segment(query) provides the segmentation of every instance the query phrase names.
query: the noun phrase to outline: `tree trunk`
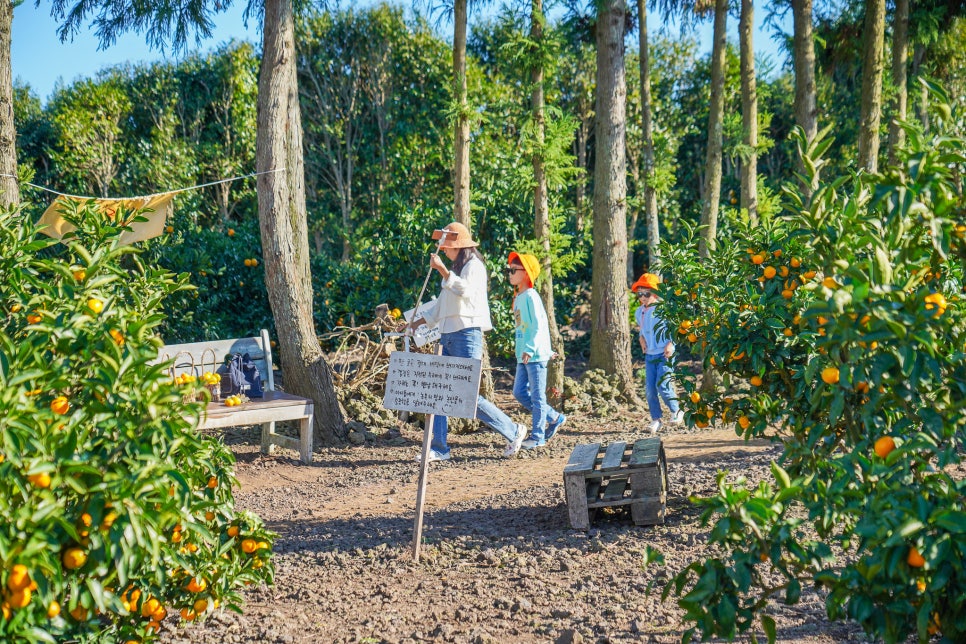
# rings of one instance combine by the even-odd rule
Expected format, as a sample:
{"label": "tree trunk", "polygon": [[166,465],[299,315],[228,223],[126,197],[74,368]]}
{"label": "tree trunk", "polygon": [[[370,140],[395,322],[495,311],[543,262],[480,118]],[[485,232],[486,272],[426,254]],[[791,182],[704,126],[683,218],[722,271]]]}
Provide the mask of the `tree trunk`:
{"label": "tree trunk", "polygon": [[[815,54],[812,17],[812,0],[792,0],[793,18],[793,51],[795,78],[795,99],[794,108],[797,125],[804,131],[807,144],[811,144],[817,135],[817,96],[815,70]],[[819,184],[817,175],[808,186],[803,186],[804,196],[809,197]],[[800,159],[798,169],[803,170]]]}
{"label": "tree trunk", "polygon": [[[551,405],[558,406],[561,401],[564,381],[565,347],[556,321],[553,291],[553,280],[551,258],[551,232],[549,216],[547,185],[544,156],[545,122],[544,70],[539,57],[531,70],[532,95],[531,99],[537,148],[532,160],[534,175],[534,232],[543,249],[542,264],[543,279],[540,284],[539,291],[546,309],[552,348],[558,359],[549,361],[547,379],[547,398]],[[530,37],[532,42],[542,44],[544,36],[545,17],[543,11],[543,0],[531,0],[531,24]]]}
{"label": "tree trunk", "polygon": [[628,294],[625,280],[627,243],[625,138],[626,134],[626,91],[624,57],[624,27],[626,8],[623,0],[602,0],[599,5],[596,37],[597,45],[596,127],[595,131],[596,153],[593,210],[592,305],[592,325],[590,367],[603,369],[606,373],[616,375],[621,389],[625,394],[636,397],[631,374],[631,361]]}
{"label": "tree trunk", "polygon": [[889,128],[889,165],[895,165],[898,161],[898,150],[904,143],[904,131],[897,122],[907,120],[908,94],[907,76],[908,50],[909,0],[895,0],[895,11],[893,23],[892,78],[896,93],[894,108]]}
{"label": "tree trunk", "polygon": [[454,0],[454,41],[453,45],[454,97],[458,112],[455,128],[453,177],[454,181],[454,219],[470,229],[470,201],[469,126],[467,95],[466,64],[467,18],[467,0]]}
{"label": "tree trunk", "polygon": [[709,111],[708,138],[706,154],[706,169],[704,198],[701,221],[703,228],[699,241],[699,257],[708,258],[715,246],[722,174],[722,142],[726,36],[726,26],[728,6],[728,0],[716,0],[714,20],[711,74],[711,95]]}
{"label": "tree trunk", "polygon": [[[920,83],[918,112],[919,118],[925,132],[929,133],[928,94],[928,90],[926,86]],[[915,78],[919,77],[922,64],[925,58],[926,50],[926,46],[920,43],[916,43],[914,47],[911,67],[912,77]]]}
{"label": "tree trunk", "polygon": [[876,172],[880,139],[879,134],[882,106],[882,80],[884,65],[885,0],[866,0],[864,29],[861,110],[861,114],[858,145],[858,166],[869,172]]}
{"label": "tree trunk", "polygon": [[739,30],[740,36],[740,61],[743,139],[747,155],[741,159],[741,208],[746,209],[752,226],[758,224],[757,169],[758,119],[753,37],[753,0],[742,0]]}
{"label": "tree trunk", "polygon": [[0,176],[0,201],[0,205],[17,205],[20,201],[19,187],[16,180],[17,170],[16,139],[13,105],[13,91],[11,57],[11,38],[13,15],[13,2],[3,2],[0,8]]}
{"label": "tree trunk", "polygon": [[[582,118],[577,132],[576,141],[576,165],[578,169],[586,171],[587,166],[587,144],[589,136],[589,126],[587,121]],[[576,182],[576,217],[575,226],[577,231],[583,232],[585,227],[585,189],[586,183],[585,174],[581,173]]]}
{"label": "tree trunk", "polygon": [[644,207],[648,249],[649,269],[653,272],[659,271],[660,261],[660,234],[656,192],[653,186],[654,172],[654,151],[651,100],[651,92],[649,76],[649,57],[646,0],[638,0],[639,26],[639,66],[641,93],[644,181]]}
{"label": "tree trunk", "polygon": [[325,360],[314,329],[304,179],[303,140],[298,98],[293,17],[291,0],[266,0],[264,9],[263,52],[259,77],[258,94],[256,163],[259,174],[257,181],[260,225],[266,286],[277,330],[286,391],[313,399],[315,403],[315,439],[321,446],[341,443],[345,436],[344,420],[337,399],[330,367]]}

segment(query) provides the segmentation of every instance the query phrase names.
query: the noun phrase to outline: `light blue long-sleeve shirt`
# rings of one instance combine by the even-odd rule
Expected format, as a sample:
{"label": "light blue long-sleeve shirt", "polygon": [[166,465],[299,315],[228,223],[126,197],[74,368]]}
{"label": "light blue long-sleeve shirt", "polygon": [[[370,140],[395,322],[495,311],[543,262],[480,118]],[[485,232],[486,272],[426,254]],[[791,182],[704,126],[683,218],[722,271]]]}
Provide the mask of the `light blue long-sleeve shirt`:
{"label": "light blue long-sleeve shirt", "polygon": [[549,360],[552,354],[548,319],[543,303],[535,289],[530,288],[515,297],[513,305],[513,309],[515,324],[515,353],[518,362],[523,362],[523,353],[530,354],[530,362],[545,362]]}
{"label": "light blue long-sleeve shirt", "polygon": [[640,335],[644,340],[646,347],[646,354],[650,356],[663,355],[666,346],[670,343],[674,352],[674,346],[666,327],[666,323],[656,310],[656,306],[641,306],[635,311],[635,317],[640,330]]}

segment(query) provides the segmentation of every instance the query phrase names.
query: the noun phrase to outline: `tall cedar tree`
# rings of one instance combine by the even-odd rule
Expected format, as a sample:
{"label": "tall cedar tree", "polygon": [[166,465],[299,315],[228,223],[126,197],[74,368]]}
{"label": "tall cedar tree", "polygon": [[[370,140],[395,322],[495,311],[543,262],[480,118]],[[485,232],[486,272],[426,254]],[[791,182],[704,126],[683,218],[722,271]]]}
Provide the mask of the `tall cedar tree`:
{"label": "tall cedar tree", "polygon": [[626,125],[626,90],[624,56],[624,29],[626,8],[624,0],[603,0],[598,6],[596,37],[597,46],[596,153],[594,188],[593,253],[592,266],[592,326],[590,366],[617,376],[620,389],[633,396],[634,386],[632,382],[629,317],[629,301],[626,281],[627,243],[626,203],[626,154],[625,147]]}

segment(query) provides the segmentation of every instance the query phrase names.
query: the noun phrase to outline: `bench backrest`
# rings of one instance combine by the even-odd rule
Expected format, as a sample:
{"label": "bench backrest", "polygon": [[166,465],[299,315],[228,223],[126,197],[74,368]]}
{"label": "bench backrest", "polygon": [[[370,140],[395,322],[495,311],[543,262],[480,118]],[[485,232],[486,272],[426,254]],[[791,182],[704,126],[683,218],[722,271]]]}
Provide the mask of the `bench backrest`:
{"label": "bench backrest", "polygon": [[236,353],[243,354],[248,353],[258,369],[264,390],[271,391],[275,390],[271,346],[267,330],[262,329],[258,337],[218,340],[190,343],[166,345],[159,350],[159,361],[174,360],[173,376],[191,372],[196,376],[200,376],[207,371],[213,371],[222,375],[223,381],[227,379],[226,356]]}

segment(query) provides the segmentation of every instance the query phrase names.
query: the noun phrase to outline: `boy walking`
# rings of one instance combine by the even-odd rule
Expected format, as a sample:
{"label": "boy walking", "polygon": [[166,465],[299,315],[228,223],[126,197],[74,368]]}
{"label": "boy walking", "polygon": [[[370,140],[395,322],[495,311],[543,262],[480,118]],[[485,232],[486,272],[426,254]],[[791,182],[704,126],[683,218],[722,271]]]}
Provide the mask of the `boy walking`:
{"label": "boy walking", "polygon": [[641,304],[635,312],[635,317],[639,330],[639,340],[641,348],[645,355],[645,374],[646,396],[651,417],[650,433],[656,434],[661,425],[662,413],[660,401],[662,398],[672,414],[672,423],[681,423],[684,419],[684,413],[680,409],[670,376],[672,370],[670,362],[676,348],[670,338],[665,321],[657,310],[659,282],[657,275],[645,272],[632,286],[632,290],[637,296]]}

